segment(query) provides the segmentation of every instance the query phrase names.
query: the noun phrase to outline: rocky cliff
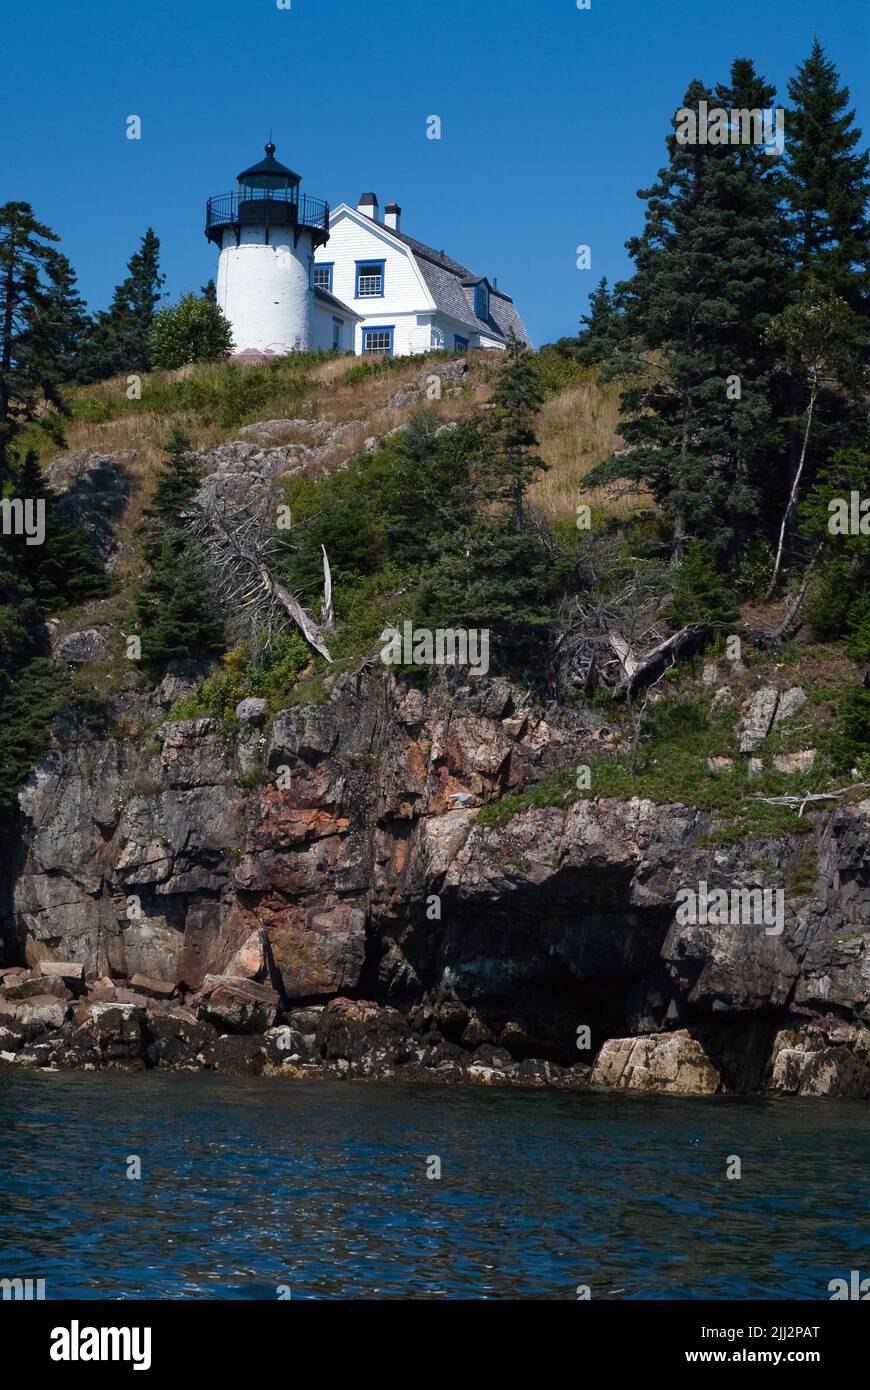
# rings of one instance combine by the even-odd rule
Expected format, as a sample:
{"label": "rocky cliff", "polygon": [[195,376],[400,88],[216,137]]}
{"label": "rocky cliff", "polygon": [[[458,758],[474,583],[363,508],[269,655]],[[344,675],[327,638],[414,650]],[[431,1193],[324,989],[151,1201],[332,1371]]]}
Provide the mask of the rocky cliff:
{"label": "rocky cliff", "polygon": [[[495,817],[484,809],[553,772],[606,754],[612,733],[599,707],[536,706],[501,679],[467,686],[446,679],[423,693],[380,672],[333,683],[327,703],[283,711],[269,721],[264,702],[245,700],[235,723],[167,717],[186,688],[184,672],[148,695],[126,693],[115,698],[116,736],[96,738],[72,724],[57,728],[50,750],[22,792],[19,828],[4,851],[3,890],[4,978],[0,1004],[0,1047],[6,1060],[45,1065],[167,1066],[346,1072],[703,1092],[769,1091],[870,1096],[870,934],[867,929],[870,800],[808,813],[811,834],[745,839],[729,847],[709,848],[712,815],[684,806],[570,794]],[[678,920],[678,891],[700,883],[727,889],[786,886],[782,930]]]}

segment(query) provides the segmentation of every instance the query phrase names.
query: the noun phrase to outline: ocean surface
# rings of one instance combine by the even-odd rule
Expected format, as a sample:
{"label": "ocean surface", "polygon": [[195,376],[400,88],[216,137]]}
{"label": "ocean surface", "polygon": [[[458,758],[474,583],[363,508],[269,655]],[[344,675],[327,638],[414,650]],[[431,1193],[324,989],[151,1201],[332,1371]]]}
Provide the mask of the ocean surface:
{"label": "ocean surface", "polygon": [[[26,1072],[0,1067],[0,1277],[45,1278],[47,1298],[133,1298],[576,1299],[581,1284],[597,1299],[828,1298],[828,1280],[870,1268],[870,1107],[859,1102],[547,1093],[417,1085],[223,1078],[205,1075],[126,1076]],[[741,1160],[740,1180],[725,1178],[730,1155]]]}

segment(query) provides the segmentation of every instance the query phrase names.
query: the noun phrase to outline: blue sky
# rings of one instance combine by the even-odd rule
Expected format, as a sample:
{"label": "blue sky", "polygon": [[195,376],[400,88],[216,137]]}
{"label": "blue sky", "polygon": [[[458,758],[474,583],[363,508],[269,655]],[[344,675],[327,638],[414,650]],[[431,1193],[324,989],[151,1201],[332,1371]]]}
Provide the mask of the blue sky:
{"label": "blue sky", "polygon": [[[260,156],[271,125],[279,157],[303,175],[303,189],[336,204],[370,190],[403,206],[403,230],[493,277],[515,298],[537,344],[575,331],[589,291],[602,274],[617,280],[630,269],[623,242],[642,224],[636,190],[650,183],[663,160],[665,131],[691,78],[724,80],[734,56],[749,56],[781,93],[817,32],[850,88],[860,124],[870,128],[870,7],[865,0],[776,0],[768,5],[755,0],[597,0],[584,12],[571,0],[296,0],[285,11],[272,0],[87,0],[84,5],[0,2],[9,11],[3,29],[14,36],[1,94],[0,199],[25,199],[60,236],[91,307],[105,305],[143,231],[151,223],[160,237],[169,298],[200,287],[214,272],[217,255],[202,233],[205,199],[234,187],[237,171]],[[580,242],[592,247],[592,271],[577,270],[575,248]],[[426,117],[442,118],[442,140],[426,140]],[[142,140],[126,139],[126,117],[142,119]]]}

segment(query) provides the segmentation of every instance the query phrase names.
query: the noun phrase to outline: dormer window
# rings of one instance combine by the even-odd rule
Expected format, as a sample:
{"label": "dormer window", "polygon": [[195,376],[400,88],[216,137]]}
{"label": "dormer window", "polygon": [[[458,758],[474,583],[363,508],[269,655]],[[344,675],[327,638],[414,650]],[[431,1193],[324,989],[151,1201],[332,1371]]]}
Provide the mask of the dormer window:
{"label": "dormer window", "polygon": [[475,316],[487,322],[489,318],[489,288],[484,280],[476,285],[475,290],[474,306]]}

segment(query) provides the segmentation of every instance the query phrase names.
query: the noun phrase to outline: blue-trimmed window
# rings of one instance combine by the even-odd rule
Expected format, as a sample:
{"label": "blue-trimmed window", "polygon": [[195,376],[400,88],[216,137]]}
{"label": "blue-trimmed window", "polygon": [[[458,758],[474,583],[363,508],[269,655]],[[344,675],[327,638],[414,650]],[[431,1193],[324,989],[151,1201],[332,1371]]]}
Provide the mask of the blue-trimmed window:
{"label": "blue-trimmed window", "polygon": [[362,355],[377,356],[392,356],[394,343],[394,326],[378,326],[376,327],[363,327],[362,332]]}
{"label": "blue-trimmed window", "polygon": [[356,261],[356,278],[355,297],[360,298],[384,297],[385,264],[384,260]]}
{"label": "blue-trimmed window", "polygon": [[314,286],[332,294],[333,288],[333,277],[334,263],[316,263],[314,269]]}
{"label": "blue-trimmed window", "polygon": [[474,309],[476,316],[486,321],[489,319],[489,287],[484,283],[480,283],[475,288]]}
{"label": "blue-trimmed window", "polygon": [[467,338],[455,335],[454,340],[454,347],[457,352],[464,352],[468,351],[469,341]]}
{"label": "blue-trimmed window", "polygon": [[332,322],[333,326],[332,347],[335,351],[341,350],[342,342],[343,319],[334,316]]}

